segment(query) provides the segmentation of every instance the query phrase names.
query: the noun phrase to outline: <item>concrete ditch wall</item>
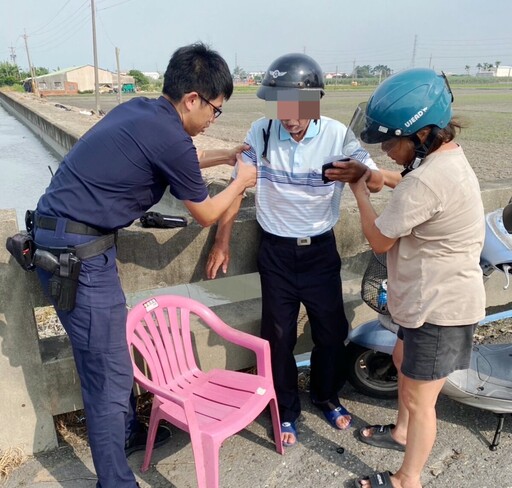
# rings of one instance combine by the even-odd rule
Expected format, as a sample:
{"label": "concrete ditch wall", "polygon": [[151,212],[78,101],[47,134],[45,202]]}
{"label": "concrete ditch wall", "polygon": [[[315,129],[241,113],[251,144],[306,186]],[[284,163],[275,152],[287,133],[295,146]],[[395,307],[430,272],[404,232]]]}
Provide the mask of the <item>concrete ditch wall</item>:
{"label": "concrete ditch wall", "polygon": [[[53,422],[54,415],[82,408],[78,381],[67,338],[63,336],[39,340],[33,310],[47,304],[34,274],[23,272],[2,245],[0,251],[0,386],[6,394],[0,406],[0,450],[16,445],[29,454],[57,447],[57,442]],[[121,279],[129,304],[153,295],[173,291],[176,285],[202,282],[206,258],[214,237],[214,229],[204,229],[194,223],[184,228],[174,229],[145,229],[137,223],[119,233],[118,262]],[[346,192],[342,217],[335,228],[340,253],[344,262],[343,271],[344,298],[348,319],[355,327],[375,315],[362,303],[359,296],[360,277],[366,262],[368,247],[361,233],[357,209],[351,195]],[[229,277],[249,275],[256,272],[256,248],[260,232],[254,218],[254,208],[248,207],[243,210],[234,226]],[[223,367],[239,369],[251,366],[254,360],[252,356],[221,342],[201,326],[195,323],[194,330],[196,347],[202,368]],[[260,312],[260,303],[257,290],[228,303],[212,307],[226,322],[239,329],[258,335]],[[22,121],[28,120],[44,140],[55,137],[59,146],[69,145],[79,134],[71,132],[64,136],[66,130],[17,101],[5,102],[8,97],[0,92],[2,104],[7,103]],[[504,206],[510,197],[511,181],[486,186],[481,193],[487,211]],[[511,306],[510,294],[502,290],[503,280],[496,273],[487,284],[488,306],[493,312]],[[0,242],[17,232],[16,216],[14,210],[0,210]],[[302,313],[296,354],[312,349],[307,321]],[[381,209],[389,195],[389,191],[375,196],[376,207]],[[235,279],[230,277],[217,280],[220,291],[224,280]]]}
{"label": "concrete ditch wall", "polygon": [[34,109],[33,105],[29,106],[22,103],[23,99],[18,93],[18,97],[0,91],[0,103],[4,109],[17,118],[33,131],[48,146],[58,155],[61,157],[69,151],[81,135],[81,131],[75,127],[62,125],[59,121],[48,118],[45,114]]}

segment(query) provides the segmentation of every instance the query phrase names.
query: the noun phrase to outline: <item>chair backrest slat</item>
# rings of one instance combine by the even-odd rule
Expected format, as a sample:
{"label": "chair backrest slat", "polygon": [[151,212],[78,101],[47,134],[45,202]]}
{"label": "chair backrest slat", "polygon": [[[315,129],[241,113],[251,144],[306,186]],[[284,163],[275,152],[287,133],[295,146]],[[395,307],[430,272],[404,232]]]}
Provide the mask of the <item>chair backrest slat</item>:
{"label": "chair backrest slat", "polygon": [[192,343],[190,329],[190,309],[180,306],[179,297],[163,296],[151,299],[151,306],[145,307],[145,302],[137,305],[130,313],[130,323],[128,329],[128,334],[132,334],[131,343],[139,352],[146,362],[153,381],[177,391],[188,386],[199,373]]}
{"label": "chair backrest slat", "polygon": [[[138,320],[132,334],[130,342],[133,348],[137,350],[144,360],[149,370],[151,380],[157,384],[165,384],[166,377],[161,364],[160,357],[154,343],[152,336],[146,324],[146,320]],[[146,376],[142,371],[138,372],[142,375]],[[137,371],[135,371],[135,375],[137,376]]]}
{"label": "chair backrest slat", "polygon": [[180,340],[180,350],[183,354],[178,356],[178,361],[183,372],[188,371],[194,371],[198,369],[197,366],[192,343],[190,325],[191,314],[189,309],[184,307],[180,307],[178,312],[176,308],[176,315],[172,317],[175,321],[171,320],[171,325],[174,335],[179,336]]}

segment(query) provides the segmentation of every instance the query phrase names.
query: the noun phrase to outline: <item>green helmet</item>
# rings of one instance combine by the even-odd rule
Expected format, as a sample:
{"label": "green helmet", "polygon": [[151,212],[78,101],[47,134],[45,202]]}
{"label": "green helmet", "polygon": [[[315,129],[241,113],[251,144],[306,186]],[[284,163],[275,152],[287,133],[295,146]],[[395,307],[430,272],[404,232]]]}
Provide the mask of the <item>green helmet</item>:
{"label": "green helmet", "polygon": [[380,84],[374,92],[366,105],[365,114],[365,126],[361,133],[361,137],[364,142],[371,144],[379,143],[394,137],[411,136],[423,128],[429,126],[435,126],[441,129],[445,128],[451,120],[453,96],[445,76],[436,74],[434,70],[423,68],[413,68],[393,75]]}

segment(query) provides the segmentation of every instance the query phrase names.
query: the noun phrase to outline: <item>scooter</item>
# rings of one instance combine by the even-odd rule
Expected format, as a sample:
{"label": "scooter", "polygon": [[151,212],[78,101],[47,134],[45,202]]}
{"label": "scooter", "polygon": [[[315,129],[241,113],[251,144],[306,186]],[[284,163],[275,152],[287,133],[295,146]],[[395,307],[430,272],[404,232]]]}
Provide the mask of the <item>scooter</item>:
{"label": "scooter", "polygon": [[[383,399],[396,398],[398,392],[397,373],[391,355],[396,342],[396,334],[398,327],[387,313],[387,300],[385,255],[374,254],[363,277],[361,294],[364,301],[379,313],[378,318],[358,326],[349,333],[347,349],[349,365],[348,380],[355,389],[368,396]],[[443,388],[442,393],[458,402],[495,413],[498,417],[498,423],[493,440],[489,447],[493,451],[497,450],[503,426],[505,413],[512,414],[512,344],[474,344],[469,370],[454,371],[449,375]],[[480,263],[485,281],[496,271],[503,273],[505,280],[504,289],[509,288],[512,271],[512,198],[506,207],[486,214],[486,235]],[[478,326],[485,326],[498,320],[512,317],[512,310],[488,316],[480,322]]]}

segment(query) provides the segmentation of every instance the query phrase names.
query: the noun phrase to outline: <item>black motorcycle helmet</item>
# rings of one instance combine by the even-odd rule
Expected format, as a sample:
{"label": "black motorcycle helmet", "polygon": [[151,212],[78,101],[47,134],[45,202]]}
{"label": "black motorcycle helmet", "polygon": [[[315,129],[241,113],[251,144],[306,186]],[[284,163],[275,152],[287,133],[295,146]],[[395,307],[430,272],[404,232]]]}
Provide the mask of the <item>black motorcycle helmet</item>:
{"label": "black motorcycle helmet", "polygon": [[267,70],[260,86],[257,92],[257,96],[263,100],[272,101],[276,100],[277,89],[312,89],[319,90],[322,97],[324,94],[324,78],[322,70],[318,63],[308,55],[297,53],[291,53],[282,56],[273,61]]}

